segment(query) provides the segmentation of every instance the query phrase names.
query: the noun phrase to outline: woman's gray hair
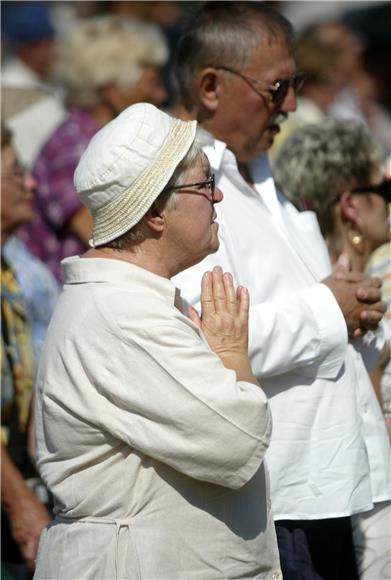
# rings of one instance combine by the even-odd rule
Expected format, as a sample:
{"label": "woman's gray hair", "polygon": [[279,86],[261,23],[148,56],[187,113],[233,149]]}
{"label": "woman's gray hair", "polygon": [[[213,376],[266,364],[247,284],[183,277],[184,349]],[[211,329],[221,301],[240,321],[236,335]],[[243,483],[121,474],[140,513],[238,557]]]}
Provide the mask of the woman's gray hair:
{"label": "woman's gray hair", "polygon": [[207,146],[213,145],[214,141],[213,136],[208,132],[200,127],[197,127],[195,138],[192,145],[184,158],[177,167],[162,194],[163,196],[166,192],[170,193],[167,202],[171,208],[176,206],[178,195],[171,189],[181,184],[186,176],[187,172],[194,166],[201,153],[203,153],[203,148]]}
{"label": "woman's gray hair", "polygon": [[[199,157],[203,152],[203,148],[213,144],[214,140],[211,134],[199,127],[197,127],[195,138],[189,150],[186,155],[178,165],[169,181],[162,192],[157,199],[166,204],[166,207],[175,208],[178,202],[179,195],[172,189],[183,182],[189,170],[194,167]],[[140,222],[132,228],[114,240],[105,244],[105,246],[121,251],[134,246],[145,238],[141,230]]]}
{"label": "woman's gray hair", "polygon": [[185,105],[190,109],[194,103],[195,93],[193,84],[196,73],[206,67],[228,66],[240,69],[245,66],[247,62],[259,44],[261,36],[283,39],[290,51],[292,49],[293,39],[293,29],[290,23],[278,12],[272,9],[264,3],[242,1],[238,2],[218,2],[207,2],[189,21],[178,45],[174,69],[180,95]]}
{"label": "woman's gray hair", "polygon": [[114,15],[103,15],[80,21],[59,43],[56,63],[54,67],[54,78],[65,90],[67,102],[72,105],[91,107],[100,103],[101,99],[99,89],[107,83],[114,82],[124,90],[132,88],[140,78],[144,66],[162,66],[168,58],[167,45],[161,32],[155,25],[135,19]]}
{"label": "woman's gray hair", "polygon": [[319,123],[304,126],[293,133],[282,145],[273,163],[273,174],[277,187],[298,207],[311,209],[316,212],[323,235],[328,238],[334,234],[333,203],[343,191],[370,184],[373,172],[380,168],[384,158],[382,148],[362,123],[352,120],[341,120],[327,119]]}

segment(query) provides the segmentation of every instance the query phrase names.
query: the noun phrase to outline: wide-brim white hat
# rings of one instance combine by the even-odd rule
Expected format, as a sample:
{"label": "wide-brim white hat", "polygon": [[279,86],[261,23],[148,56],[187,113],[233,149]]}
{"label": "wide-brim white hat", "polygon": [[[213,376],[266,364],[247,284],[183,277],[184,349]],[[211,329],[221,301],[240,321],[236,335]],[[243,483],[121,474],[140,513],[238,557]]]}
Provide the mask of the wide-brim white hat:
{"label": "wide-brim white hat", "polygon": [[168,183],[178,165],[186,155],[195,139],[197,121],[183,121],[172,117],[148,103],[139,103],[126,109],[117,117],[103,128],[93,137],[82,156],[76,169],[74,177],[75,187],[83,204],[90,209],[93,219],[92,246],[99,246],[115,239],[126,232],[139,222]]}

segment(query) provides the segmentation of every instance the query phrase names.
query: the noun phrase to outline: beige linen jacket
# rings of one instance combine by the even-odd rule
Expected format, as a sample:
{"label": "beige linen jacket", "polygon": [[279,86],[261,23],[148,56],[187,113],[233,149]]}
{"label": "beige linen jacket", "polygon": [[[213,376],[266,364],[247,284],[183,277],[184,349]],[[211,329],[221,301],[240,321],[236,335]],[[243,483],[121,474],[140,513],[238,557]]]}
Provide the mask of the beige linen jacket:
{"label": "beige linen jacket", "polygon": [[275,534],[270,509],[268,476],[263,460],[271,436],[271,418],[267,400],[261,388],[247,382],[237,382],[235,373],[225,368],[220,360],[210,349],[199,330],[175,305],[176,290],[170,281],[128,263],[115,260],[76,258],[64,260],[66,283],[49,329],[38,376],[36,414],[38,465],[43,478],[56,498],[57,519],[42,533],[35,578],[88,579],[140,578],[147,579],[178,579],[281,578]]}

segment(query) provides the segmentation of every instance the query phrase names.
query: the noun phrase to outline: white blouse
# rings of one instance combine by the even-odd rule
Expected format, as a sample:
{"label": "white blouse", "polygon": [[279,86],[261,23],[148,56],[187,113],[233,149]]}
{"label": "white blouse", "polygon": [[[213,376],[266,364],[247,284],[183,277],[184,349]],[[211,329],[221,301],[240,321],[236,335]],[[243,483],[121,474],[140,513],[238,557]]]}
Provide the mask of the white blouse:
{"label": "white blouse", "polygon": [[38,464],[42,477],[56,497],[57,519],[42,533],[35,578],[109,579],[114,578],[173,579],[280,578],[280,566],[270,505],[268,478],[263,459],[270,440],[271,418],[265,393],[257,385],[237,381],[235,373],[225,368],[220,360],[210,349],[199,330],[175,305],[175,288],[170,281],[123,261],[74,257],[63,261],[66,283],[50,325],[38,376],[36,414]]}

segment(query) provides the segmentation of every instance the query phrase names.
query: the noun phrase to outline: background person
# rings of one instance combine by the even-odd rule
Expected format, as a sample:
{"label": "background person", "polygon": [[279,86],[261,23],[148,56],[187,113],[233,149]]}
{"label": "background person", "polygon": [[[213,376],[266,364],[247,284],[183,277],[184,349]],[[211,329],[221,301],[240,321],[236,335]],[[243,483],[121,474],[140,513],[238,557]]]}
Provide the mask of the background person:
{"label": "background person", "polygon": [[75,188],[93,215],[92,249],[82,256],[64,260],[65,284],[49,332],[39,372],[37,402],[38,469],[57,499],[55,522],[42,533],[35,578],[117,578],[224,579],[228,577],[281,578],[275,533],[270,511],[267,474],[263,459],[270,439],[271,421],[267,400],[251,370],[247,350],[249,296],[243,287],[235,292],[231,276],[217,267],[202,278],[202,317],[192,310],[192,322],[180,311],[179,296],[169,278],[218,249],[215,204],[223,200],[196,135],[196,123],[176,120],[148,104],[138,104],[127,109],[92,138],[75,172]]}
{"label": "background person", "polygon": [[[331,260],[335,262],[341,251],[348,255],[355,270],[363,272],[369,258],[375,250],[391,239],[388,204],[391,200],[391,181],[383,176],[384,156],[380,145],[363,125],[356,121],[337,121],[329,119],[300,129],[283,144],[273,166],[273,172],[277,184],[299,209],[315,211],[322,232],[327,242]],[[391,511],[390,502],[381,502],[371,511],[353,517],[356,554],[359,565],[361,578],[371,578],[386,579],[391,562],[389,548],[391,536],[389,526]],[[367,424],[368,435],[376,431],[376,425]],[[383,404],[380,389],[378,393],[379,403]],[[363,387],[358,380],[358,388]]]}
{"label": "background person", "polygon": [[[2,254],[12,269],[23,294],[28,313],[34,350],[35,359],[38,361],[49,321],[59,294],[59,286],[53,275],[39,258],[35,257],[17,235],[18,230],[22,224],[32,220],[34,215],[32,208],[33,200],[37,185],[31,176],[28,181],[33,183],[28,202],[30,209],[28,218],[20,223],[18,227],[8,236],[2,247]],[[24,116],[24,112],[31,110],[31,101],[34,97],[30,90],[18,89],[9,89],[2,87],[2,109],[4,125],[8,120],[8,115],[12,109],[19,111],[18,116]],[[22,135],[17,132],[19,138],[15,139],[15,133],[11,130],[12,142],[12,149],[18,160],[20,174],[6,180],[3,185],[10,187],[13,178],[16,184],[23,184],[24,177],[28,167],[21,163],[21,159],[16,141],[20,144]]]}
{"label": "background person", "polygon": [[309,125],[300,129],[284,143],[273,165],[273,174],[277,185],[300,210],[310,209],[316,213],[322,233],[326,240],[332,262],[335,263],[342,252],[348,254],[354,270],[361,272],[365,270],[366,264],[373,251],[391,239],[388,218],[388,203],[391,199],[391,180],[385,178],[383,171],[384,155],[381,147],[362,124],[353,120],[338,120],[328,119],[318,123]]}
{"label": "background person", "polygon": [[[224,201],[218,208],[220,247],[217,253],[177,276],[175,280],[189,304],[197,305],[199,301],[198,285],[203,271],[219,263],[250,289],[251,296],[249,344],[253,368],[269,395],[274,419],[274,431],[268,453],[271,469],[272,499],[284,579],[323,578],[333,580],[357,577],[349,514],[371,508],[374,501],[390,498],[388,441],[384,425],[377,423],[377,432],[368,433],[368,424],[380,414],[363,360],[354,354],[347,341],[366,329],[374,329],[385,310],[385,304],[379,303],[380,291],[365,283],[361,274],[342,271],[331,273],[327,252],[315,219],[307,220],[276,190],[264,151],[270,146],[279,129],[279,120],[296,108],[296,95],[301,83],[292,54],[292,29],[287,21],[262,2],[209,2],[189,22],[178,48],[177,73],[184,108],[188,118],[195,118],[216,137],[214,146],[206,149],[218,185],[225,193]],[[357,391],[356,376],[363,384],[364,398]],[[360,304],[356,297],[369,302]],[[368,345],[366,356],[373,350]]]}
{"label": "background person", "polygon": [[32,217],[31,199],[34,181],[20,166],[10,141],[10,134],[2,128],[1,135],[1,279],[2,283],[1,304],[2,329],[1,336],[1,376],[2,394],[1,461],[1,530],[2,566],[17,580],[32,578],[40,531],[50,520],[50,515],[42,502],[38,499],[29,485],[36,481],[37,474],[31,452],[32,446],[29,437],[31,426],[31,408],[36,360],[34,356],[28,310],[14,271],[4,255],[4,244],[20,225]]}
{"label": "background person", "polygon": [[53,85],[51,77],[56,48],[57,34],[51,15],[49,2],[1,2],[2,58],[1,80],[2,94],[2,121],[12,132],[14,146],[21,162],[31,169],[42,146],[65,118],[66,112],[60,96]]}
{"label": "background person", "polygon": [[159,67],[166,61],[167,51],[165,42],[160,32],[153,25],[123,17],[101,16],[82,21],[73,27],[60,44],[56,66],[56,79],[65,90],[69,113],[66,119],[59,125],[43,147],[33,167],[33,173],[38,185],[34,203],[35,219],[21,230],[20,235],[33,254],[40,258],[51,270],[59,282],[63,282],[60,264],[62,258],[83,252],[88,245],[91,228],[91,219],[89,213],[80,202],[73,187],[73,173],[83,151],[90,139],[96,131],[129,105],[141,101],[149,101],[159,106],[166,94],[159,76]]}
{"label": "background person", "polygon": [[1,8],[2,23],[1,21],[2,36],[8,54],[2,67],[2,83],[7,85],[23,87],[41,87],[48,81],[53,60],[56,38],[56,33],[51,18],[47,2],[3,2]]}

